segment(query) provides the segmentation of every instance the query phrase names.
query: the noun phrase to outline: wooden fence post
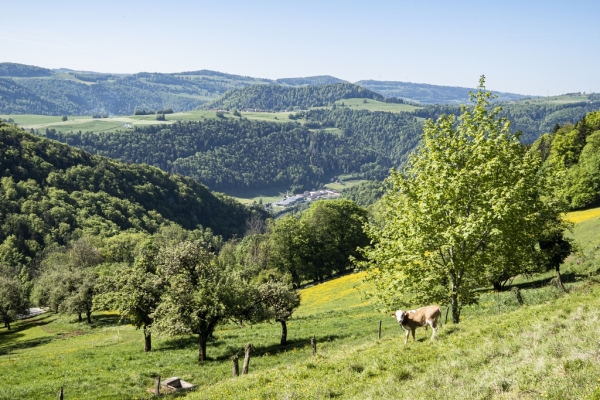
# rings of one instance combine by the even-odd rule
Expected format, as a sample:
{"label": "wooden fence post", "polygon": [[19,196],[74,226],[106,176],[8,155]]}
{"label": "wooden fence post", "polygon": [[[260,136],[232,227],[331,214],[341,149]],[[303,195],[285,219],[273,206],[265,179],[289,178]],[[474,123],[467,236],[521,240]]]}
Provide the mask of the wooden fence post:
{"label": "wooden fence post", "polygon": [[379,323],[378,334],[378,340],[382,339],[381,338],[381,334],[382,322],[380,319]]}
{"label": "wooden fence post", "polygon": [[252,346],[250,343],[246,345],[245,350],[245,354],[243,366],[242,371],[242,375],[246,375],[248,372],[249,365],[250,359],[250,355],[252,347]]}
{"label": "wooden fence post", "polygon": [[238,356],[236,353],[235,355],[231,357],[232,363],[232,372],[233,378],[239,376],[239,367]]}
{"label": "wooden fence post", "polygon": [[59,400],[63,400],[63,387],[60,387],[59,392]]}
{"label": "wooden fence post", "polygon": [[160,375],[156,377],[155,390],[155,396],[159,396],[160,394]]}
{"label": "wooden fence post", "polygon": [[316,338],[314,334],[313,337],[311,339],[312,352],[313,356],[316,356],[317,349],[316,346]]}

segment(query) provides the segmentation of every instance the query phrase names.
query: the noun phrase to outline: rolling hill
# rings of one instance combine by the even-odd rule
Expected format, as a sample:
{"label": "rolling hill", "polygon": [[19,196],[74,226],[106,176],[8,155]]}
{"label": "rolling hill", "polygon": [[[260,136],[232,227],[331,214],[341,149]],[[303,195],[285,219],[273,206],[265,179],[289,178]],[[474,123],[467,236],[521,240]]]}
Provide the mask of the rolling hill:
{"label": "rolling hill", "polygon": [[125,231],[154,233],[161,225],[177,224],[188,230],[207,229],[226,238],[244,234],[246,220],[250,218],[252,211],[229,197],[214,194],[194,179],[178,175],[171,175],[153,167],[122,162],[90,154],[75,148],[29,134],[8,124],[0,123],[0,262],[4,264],[24,265],[30,262],[47,246],[67,243],[71,238],[87,234],[104,237],[109,237]]}

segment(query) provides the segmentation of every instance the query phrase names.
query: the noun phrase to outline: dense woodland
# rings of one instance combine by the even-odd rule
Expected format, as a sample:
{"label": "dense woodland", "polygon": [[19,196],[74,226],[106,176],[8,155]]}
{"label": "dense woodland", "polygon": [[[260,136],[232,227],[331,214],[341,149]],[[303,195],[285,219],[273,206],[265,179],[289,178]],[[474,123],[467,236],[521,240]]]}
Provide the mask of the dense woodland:
{"label": "dense woodland", "polygon": [[164,226],[175,224],[189,230],[211,231],[226,238],[244,234],[245,222],[253,212],[232,199],[221,195],[217,196],[193,179],[177,175],[171,175],[146,165],[128,164],[93,155],[66,145],[33,136],[7,124],[1,124],[0,129],[0,171],[2,184],[0,188],[0,264],[17,269],[22,266],[31,265],[47,246],[64,245],[74,238],[89,235],[111,237],[124,231],[133,232],[154,233]]}
{"label": "dense woodland", "polygon": [[320,128],[336,127],[342,132],[310,129],[295,122],[283,123],[250,121],[243,118],[232,118],[176,123],[166,128],[162,126],[137,127],[132,131],[108,133],[62,133],[49,130],[43,133],[47,137],[81,148],[92,153],[133,162],[154,165],[166,171],[179,173],[193,177],[215,190],[255,188],[286,185],[298,189],[316,187],[338,173],[358,172],[368,179],[384,179],[390,167],[400,165],[417,143],[421,125],[411,115],[338,109],[331,111],[309,111],[305,118]]}
{"label": "dense woodland", "polygon": [[[556,124],[575,123],[583,117],[589,112],[596,110],[600,107],[600,101],[594,100],[584,102],[561,104],[552,104],[548,103],[536,104],[528,104],[523,102],[510,104],[502,104],[502,110],[501,115],[506,116],[511,122],[513,131],[522,131],[521,139],[523,143],[532,143],[543,134],[551,132]],[[436,119],[443,114],[456,114],[460,112],[460,107],[456,106],[449,106],[431,105],[413,111],[414,115],[424,118]]]}
{"label": "dense woodland", "polygon": [[544,161],[544,168],[560,172],[561,183],[559,193],[572,210],[591,207],[600,205],[600,111],[589,113],[575,124],[556,125],[551,133],[545,134],[534,143],[533,147],[541,152]]}
{"label": "dense woodland", "polygon": [[313,107],[332,105],[335,101],[350,98],[362,98],[382,101],[386,98],[381,95],[356,85],[348,83],[339,83],[337,84],[313,85],[294,88],[271,85],[250,86],[243,89],[234,90],[226,93],[218,99],[203,106],[204,109],[236,109],[240,110],[251,109],[282,111],[295,108],[306,109]]}
{"label": "dense woodland", "polygon": [[[474,89],[459,87],[442,86],[427,84],[404,82],[388,81],[362,80],[355,83],[372,91],[379,93],[388,98],[392,97],[396,97],[423,104],[445,104],[454,105],[465,104],[469,98],[469,92],[474,91]],[[498,92],[492,92],[499,97],[495,100],[504,102],[523,99],[525,96],[517,94]]]}

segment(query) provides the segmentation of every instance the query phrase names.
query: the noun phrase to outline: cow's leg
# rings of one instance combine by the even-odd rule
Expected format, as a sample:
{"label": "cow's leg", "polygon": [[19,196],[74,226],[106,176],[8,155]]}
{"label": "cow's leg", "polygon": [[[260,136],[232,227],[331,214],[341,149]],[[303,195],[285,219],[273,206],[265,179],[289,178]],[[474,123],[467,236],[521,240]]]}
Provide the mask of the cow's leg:
{"label": "cow's leg", "polygon": [[405,340],[404,345],[406,345],[407,344],[410,332],[411,331],[407,329],[406,331],[405,329]]}
{"label": "cow's leg", "polygon": [[437,321],[435,320],[429,320],[428,319],[427,324],[431,325],[432,329],[432,333],[431,340],[433,340],[436,334],[437,330]]}
{"label": "cow's leg", "polygon": [[413,341],[417,340],[415,338],[415,334],[416,328],[411,328],[411,329],[413,340]]}

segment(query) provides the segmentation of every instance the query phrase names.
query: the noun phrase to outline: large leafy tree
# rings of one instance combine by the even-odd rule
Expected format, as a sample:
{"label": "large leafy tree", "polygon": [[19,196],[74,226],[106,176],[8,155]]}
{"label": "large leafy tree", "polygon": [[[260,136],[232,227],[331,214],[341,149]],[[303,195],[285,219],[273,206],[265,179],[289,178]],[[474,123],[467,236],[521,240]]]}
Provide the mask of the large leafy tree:
{"label": "large leafy tree", "polygon": [[132,265],[122,264],[107,274],[99,278],[96,288],[96,295],[94,299],[94,309],[118,311],[122,318],[126,318],[138,329],[143,328],[145,343],[144,352],[151,351],[151,328],[153,321],[152,314],[159,304],[164,286],[164,281],[156,272],[156,258],[158,250],[150,239],[141,246],[140,253]]}
{"label": "large leafy tree", "polygon": [[282,331],[280,341],[281,346],[287,344],[287,321],[291,316],[296,308],[300,305],[300,296],[289,284],[279,280],[271,280],[260,285],[258,288],[260,302],[258,305],[258,312],[262,320],[267,320],[271,319],[280,323],[282,327]]}
{"label": "large leafy tree", "polygon": [[442,115],[436,122],[429,120],[425,123],[422,143],[403,172],[393,171],[388,179],[391,188],[384,196],[380,210],[383,216],[384,225],[370,225],[368,231],[375,243],[374,247],[365,250],[370,279],[375,283],[375,294],[389,306],[438,302],[451,304],[453,322],[459,323],[462,307],[477,300],[477,289],[501,274],[508,264],[514,267],[511,274],[534,263],[535,249],[546,219],[559,212],[542,201],[539,173],[540,157],[536,152],[530,152],[519,142],[519,133],[511,133],[509,120],[499,117],[500,108],[489,109],[489,101],[492,95],[484,89],[485,80],[482,75],[478,92],[472,95],[473,107],[463,106],[460,117]]}
{"label": "large leafy tree", "polygon": [[19,280],[0,276],[0,321],[4,323],[5,327],[10,330],[11,329],[10,324],[17,319],[17,314],[28,314],[28,302],[24,293],[24,289],[22,284]]}
{"label": "large leafy tree", "polygon": [[205,361],[207,342],[218,324],[232,318],[237,318],[238,304],[247,300],[239,286],[245,284],[236,273],[221,268],[217,262],[214,254],[208,251],[205,245],[199,241],[185,241],[176,246],[162,249],[157,256],[157,270],[167,283],[161,301],[152,315],[154,319],[153,329],[168,335],[191,334],[198,335],[199,353],[198,358],[200,362]]}

